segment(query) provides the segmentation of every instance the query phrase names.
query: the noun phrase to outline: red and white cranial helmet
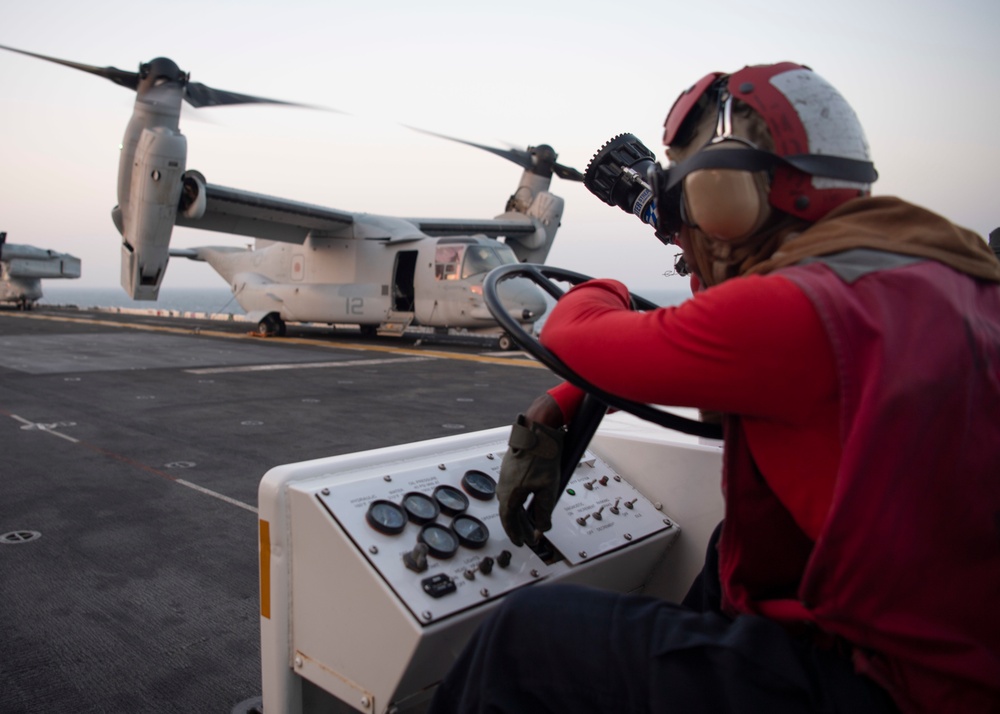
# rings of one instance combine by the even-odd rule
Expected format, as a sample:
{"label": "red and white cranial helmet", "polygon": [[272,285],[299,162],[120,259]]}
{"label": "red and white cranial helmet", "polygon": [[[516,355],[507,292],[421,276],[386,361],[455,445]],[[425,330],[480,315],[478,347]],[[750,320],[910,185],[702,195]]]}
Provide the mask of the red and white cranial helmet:
{"label": "red and white cranial helmet", "polygon": [[[715,134],[709,143],[714,144],[730,139],[753,145],[749,138],[725,134],[732,129],[722,118],[729,113],[732,100],[742,101],[764,120],[774,144],[773,156],[778,157],[772,168],[768,203],[776,209],[808,221],[816,221],[831,210],[850,199],[869,194],[871,182],[877,178],[863,129],[853,109],[835,88],[805,65],[786,62],[770,65],[748,66],[732,74],[712,73],[702,78],[676,100],[665,121],[664,145],[671,146],[702,97],[708,94],[710,105],[714,93],[719,119]],[[747,166],[747,170],[759,170],[759,162],[754,166]]]}

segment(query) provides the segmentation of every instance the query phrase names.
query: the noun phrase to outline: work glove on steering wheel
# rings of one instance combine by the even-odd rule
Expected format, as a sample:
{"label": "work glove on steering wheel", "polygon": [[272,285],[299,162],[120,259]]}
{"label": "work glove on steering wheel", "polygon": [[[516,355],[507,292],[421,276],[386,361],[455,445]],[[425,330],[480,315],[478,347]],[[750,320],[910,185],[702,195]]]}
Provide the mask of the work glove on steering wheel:
{"label": "work glove on steering wheel", "polygon": [[[559,498],[560,464],[566,432],[563,428],[553,428],[527,418],[521,413],[511,428],[508,450],[502,460],[497,491],[501,524],[515,546],[536,542],[537,534],[551,529],[551,515]],[[528,512],[524,507],[529,495],[534,495]]]}

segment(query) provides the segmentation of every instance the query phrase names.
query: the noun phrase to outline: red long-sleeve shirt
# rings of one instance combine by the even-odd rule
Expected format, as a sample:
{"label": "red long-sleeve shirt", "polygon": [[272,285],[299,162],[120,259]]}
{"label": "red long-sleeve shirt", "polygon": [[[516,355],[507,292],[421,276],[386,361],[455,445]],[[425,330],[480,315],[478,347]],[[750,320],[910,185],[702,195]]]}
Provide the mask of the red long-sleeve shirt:
{"label": "red long-sleeve shirt", "polygon": [[[992,615],[1000,588],[996,543],[998,503],[1000,356],[1000,267],[978,237],[923,209],[885,197],[850,201],[785,246],[789,251],[763,275],[733,278],[678,306],[644,314],[628,312],[625,288],[609,280],[586,284],[568,293],[551,314],[541,340],[575,370],[601,388],[632,399],[728,412],[725,448],[726,523],[718,547],[723,610],[732,614],[753,613],[811,632],[833,636],[850,649],[856,669],[885,687],[903,712],[993,711],[998,700],[1000,628]],[[572,408],[571,390],[560,388],[554,394],[564,409]]]}
{"label": "red long-sleeve shirt", "polygon": [[[806,535],[815,540],[827,515],[841,453],[838,428],[838,387],[833,353],[813,304],[795,284],[779,275],[740,277],[699,293],[681,305],[648,312],[631,312],[626,286],[614,280],[594,280],[570,290],[555,307],[541,332],[541,341],[578,374],[604,390],[635,401],[689,407],[741,415],[751,451],[763,477]],[[575,409],[576,390],[561,386],[550,392],[567,415]]]}

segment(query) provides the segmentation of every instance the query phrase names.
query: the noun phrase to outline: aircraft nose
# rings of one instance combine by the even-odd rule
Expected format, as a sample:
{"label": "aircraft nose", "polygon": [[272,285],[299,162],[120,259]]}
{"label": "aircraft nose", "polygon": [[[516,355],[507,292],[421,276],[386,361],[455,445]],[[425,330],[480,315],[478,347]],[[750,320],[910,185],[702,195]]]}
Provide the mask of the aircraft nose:
{"label": "aircraft nose", "polygon": [[513,278],[502,282],[498,286],[499,296],[504,307],[511,315],[520,321],[527,322],[533,322],[540,318],[547,311],[547,304],[543,293],[531,280],[524,278]]}

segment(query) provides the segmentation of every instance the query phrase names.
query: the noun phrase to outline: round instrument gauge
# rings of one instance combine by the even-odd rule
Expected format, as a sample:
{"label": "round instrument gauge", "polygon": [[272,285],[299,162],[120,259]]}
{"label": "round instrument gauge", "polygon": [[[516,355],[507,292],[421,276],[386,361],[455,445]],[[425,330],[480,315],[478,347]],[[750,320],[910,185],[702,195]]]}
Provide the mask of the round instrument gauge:
{"label": "round instrument gauge", "polygon": [[452,529],[457,536],[460,544],[471,549],[477,549],[482,547],[487,543],[489,536],[489,531],[487,527],[483,522],[476,518],[466,514],[462,514],[454,518],[451,525]]}
{"label": "round instrument gauge", "polygon": [[466,472],[462,479],[461,483],[464,490],[474,498],[479,500],[488,501],[493,499],[496,493],[497,484],[493,477],[482,471],[472,469]]}
{"label": "round instrument gauge", "polygon": [[440,511],[438,504],[432,497],[424,493],[414,491],[406,494],[402,500],[402,505],[410,521],[416,524],[421,525],[433,521],[438,515]]}
{"label": "round instrument gauge", "polygon": [[428,549],[428,554],[436,558],[445,559],[452,557],[457,551],[459,546],[458,537],[452,529],[438,523],[427,523],[421,530],[418,536],[418,541],[426,545]]}
{"label": "round instrument gauge", "polygon": [[463,512],[468,508],[469,504],[468,497],[458,489],[449,485],[441,485],[436,488],[433,495],[443,513],[453,516]]}
{"label": "round instrument gauge", "polygon": [[407,522],[406,514],[401,506],[388,500],[381,499],[371,502],[366,513],[366,520],[374,529],[382,533],[392,535],[401,533],[404,529]]}

